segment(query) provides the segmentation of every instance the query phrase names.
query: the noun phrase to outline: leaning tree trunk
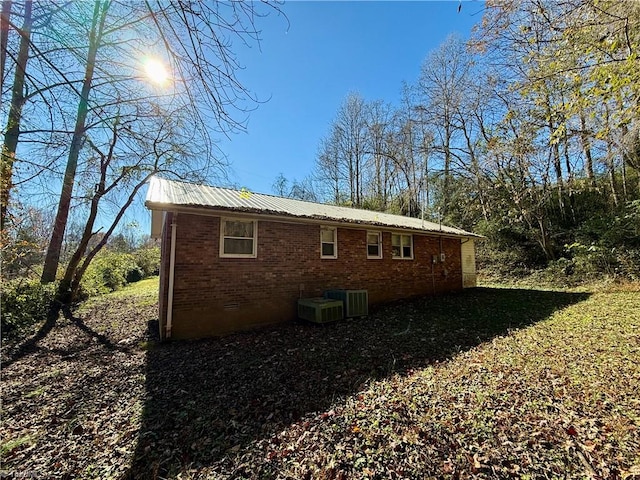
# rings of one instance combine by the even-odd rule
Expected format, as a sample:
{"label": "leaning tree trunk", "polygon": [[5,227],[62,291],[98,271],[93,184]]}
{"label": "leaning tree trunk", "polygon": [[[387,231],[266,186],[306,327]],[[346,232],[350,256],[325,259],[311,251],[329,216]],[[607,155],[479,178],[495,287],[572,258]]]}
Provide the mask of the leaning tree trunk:
{"label": "leaning tree trunk", "polygon": [[106,184],[106,175],[113,157],[114,148],[118,139],[118,130],[119,120],[117,117],[113,129],[113,134],[108,154],[101,155],[100,166],[100,177],[96,187],[95,193],[91,200],[89,214],[79,243],[75,251],[72,255],[61,278],[58,290],[57,300],[61,304],[69,304],[74,300],[74,296],[72,292],[72,282],[78,268],[85,254],[86,250],[93,235],[93,228],[99,211],[98,207],[101,199],[108,191]]}
{"label": "leaning tree trunk", "polygon": [[556,259],[552,244],[549,237],[549,233],[547,227],[546,227],[544,218],[540,216],[537,216],[537,220],[539,229],[539,243],[546,257],[547,261],[553,261]]}
{"label": "leaning tree trunk", "polygon": [[79,101],[77,115],[60,197],[50,242],[47,251],[41,281],[43,283],[49,283],[55,280],[65,231],[68,219],[79,156],[85,131],[85,127],[88,110],[88,101],[92,86],[96,58],[102,35],[108,6],[106,1],[101,9],[101,1],[95,1],[85,75]]}

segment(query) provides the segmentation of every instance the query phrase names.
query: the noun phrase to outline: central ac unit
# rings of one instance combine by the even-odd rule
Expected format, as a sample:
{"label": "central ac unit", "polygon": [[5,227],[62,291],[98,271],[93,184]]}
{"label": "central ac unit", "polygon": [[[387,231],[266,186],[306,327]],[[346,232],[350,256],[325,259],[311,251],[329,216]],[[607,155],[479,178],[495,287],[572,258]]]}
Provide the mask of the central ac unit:
{"label": "central ac unit", "polygon": [[344,303],[345,313],[345,317],[350,318],[355,317],[368,316],[368,290],[350,290],[336,289],[334,290],[328,290],[324,292],[325,298],[340,300]]}
{"label": "central ac unit", "polygon": [[339,300],[335,300],[323,298],[298,299],[298,318],[317,323],[326,323],[344,319],[343,308],[343,302]]}

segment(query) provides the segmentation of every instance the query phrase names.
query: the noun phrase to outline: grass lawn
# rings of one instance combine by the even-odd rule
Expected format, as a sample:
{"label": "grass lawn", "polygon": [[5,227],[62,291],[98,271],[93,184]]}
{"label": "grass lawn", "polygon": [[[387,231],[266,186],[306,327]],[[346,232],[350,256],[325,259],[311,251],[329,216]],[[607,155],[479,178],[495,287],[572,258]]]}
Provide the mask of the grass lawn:
{"label": "grass lawn", "polygon": [[627,286],[623,291],[571,292],[485,287],[436,298],[425,298],[382,307],[367,317],[324,326],[296,323],[208,340],[159,344],[155,341],[157,279],[93,300],[64,320],[22,358],[12,358],[13,345],[3,345],[1,462],[0,473],[47,478],[204,478],[361,479],[487,478],[640,479],[640,285]]}

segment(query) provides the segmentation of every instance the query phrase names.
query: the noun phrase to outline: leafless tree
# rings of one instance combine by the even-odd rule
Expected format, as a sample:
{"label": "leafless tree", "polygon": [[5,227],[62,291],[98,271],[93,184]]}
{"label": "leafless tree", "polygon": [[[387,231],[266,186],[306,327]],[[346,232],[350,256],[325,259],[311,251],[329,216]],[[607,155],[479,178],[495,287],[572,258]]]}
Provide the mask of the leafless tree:
{"label": "leafless tree", "polygon": [[[82,275],[93,258],[115,230],[138,192],[150,175],[161,172],[177,177],[203,180],[207,176],[224,175],[225,163],[222,155],[216,155],[215,136],[244,128],[247,115],[257,100],[237,79],[236,72],[241,66],[233,53],[234,42],[251,43],[261,40],[255,23],[259,16],[279,11],[278,4],[269,2],[260,5],[242,2],[121,2],[113,0],[96,0],[91,3],[72,1],[60,6],[46,2],[3,2],[2,26],[10,26],[2,37],[3,53],[17,51],[17,55],[3,56],[3,87],[7,70],[14,73],[14,92],[3,152],[3,180],[22,182],[30,193],[35,191],[33,167],[44,183],[54,186],[62,182],[59,194],[44,192],[49,199],[56,198],[57,208],[41,280],[45,283],[56,279],[67,224],[72,219],[82,225],[82,233],[62,273],[59,300],[67,302],[77,293]],[[165,65],[169,77],[155,86],[145,76],[144,61],[151,58]],[[6,166],[13,166],[4,158],[17,159],[25,166],[16,177]],[[30,77],[26,68],[27,63],[36,66]],[[14,18],[24,19],[21,28],[14,25]],[[98,236],[96,228],[98,220],[103,229]],[[3,195],[3,217],[8,203]],[[36,26],[32,19],[42,19]]]}
{"label": "leafless tree", "polygon": [[428,55],[423,64],[417,87],[421,100],[421,105],[430,128],[435,134],[435,148],[441,154],[442,170],[442,215],[446,215],[450,205],[452,166],[454,160],[457,137],[460,133],[456,127],[455,116],[461,105],[470,80],[470,74],[473,62],[472,58],[469,54],[463,41],[458,36],[450,36],[439,48]]}

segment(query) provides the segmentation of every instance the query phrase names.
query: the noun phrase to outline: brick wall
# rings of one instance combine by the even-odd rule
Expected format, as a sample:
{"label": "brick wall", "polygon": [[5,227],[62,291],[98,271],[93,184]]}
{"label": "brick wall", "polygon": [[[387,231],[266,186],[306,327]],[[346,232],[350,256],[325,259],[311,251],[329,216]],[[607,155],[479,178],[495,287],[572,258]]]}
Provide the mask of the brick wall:
{"label": "brick wall", "polygon": [[[301,297],[321,296],[325,289],[338,288],[368,290],[370,305],[421,295],[429,295],[462,289],[460,240],[413,234],[414,260],[391,259],[391,231],[383,231],[383,259],[367,259],[366,242],[366,229],[338,228],[338,259],[320,259],[320,225],[283,223],[259,220],[257,258],[219,258],[220,218],[179,213],[175,219],[177,230],[172,336],[176,338],[196,337],[228,332],[260,325],[293,320],[296,316],[296,300]],[[166,228],[163,237],[163,255],[165,273],[162,286],[165,292],[168,279],[170,228]],[[445,263],[439,261],[440,241],[446,257]],[[432,264],[432,255],[438,255],[438,263]]]}

